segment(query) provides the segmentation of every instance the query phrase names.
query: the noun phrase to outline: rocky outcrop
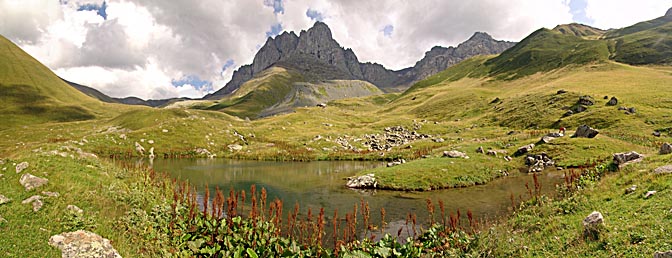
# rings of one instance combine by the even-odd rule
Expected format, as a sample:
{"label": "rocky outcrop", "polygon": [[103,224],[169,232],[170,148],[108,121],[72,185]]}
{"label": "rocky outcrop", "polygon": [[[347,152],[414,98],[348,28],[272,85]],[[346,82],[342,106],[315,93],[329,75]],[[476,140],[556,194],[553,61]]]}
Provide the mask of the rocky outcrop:
{"label": "rocky outcrop", "polygon": [[575,138],[592,138],[596,137],[599,133],[597,130],[590,127],[586,125],[582,125],[578,127],[575,133],[572,137]]}
{"label": "rocky outcrop", "polygon": [[51,236],[49,240],[49,244],[61,250],[63,258],[98,258],[102,257],[107,258],[121,258],[121,255],[114,249],[109,240],[89,231],[79,230],[77,231],[64,233],[57,235]]}
{"label": "rocky outcrop", "polygon": [[378,184],[375,178],[375,174],[368,174],[366,175],[359,176],[355,177],[352,177],[348,178],[348,182],[346,184],[347,187],[352,188],[359,188],[368,189],[377,188]]}
{"label": "rocky outcrop", "polygon": [[635,162],[643,158],[643,156],[638,153],[634,151],[630,151],[630,152],[619,153],[613,154],[613,163],[619,166],[630,162]]}
{"label": "rocky outcrop", "polygon": [[204,98],[207,99],[219,99],[237,90],[244,83],[268,68],[275,65],[291,68],[312,76],[318,75],[320,80],[363,80],[372,83],[381,89],[406,88],[415,82],[441,71],[463,60],[476,55],[483,55],[498,54],[513,46],[515,42],[497,41],[486,33],[480,32],[475,33],[471,38],[455,47],[446,48],[437,46],[426,52],[424,57],[412,67],[396,71],[389,70],[380,64],[372,63],[360,63],[355,53],[350,49],[343,48],[337,41],[333,39],[331,31],[327,25],[321,22],[316,22],[313,27],[296,35],[294,32],[284,32],[273,39],[269,37],[256,54],[252,64],[242,66],[234,72],[231,80],[220,90]]}
{"label": "rocky outcrop", "polygon": [[418,140],[431,138],[431,135],[424,134],[418,133],[413,130],[409,130],[402,126],[394,126],[392,127],[386,127],[383,134],[367,134],[363,136],[364,140],[363,145],[371,151],[390,151],[394,147],[410,143]]}
{"label": "rocky outcrop", "polygon": [[542,154],[532,155],[528,155],[525,160],[525,163],[528,167],[528,173],[534,173],[541,172],[545,169],[549,167],[551,167],[555,165],[554,161],[545,153],[540,153]]}
{"label": "rocky outcrop", "polygon": [[44,185],[48,183],[48,179],[37,177],[30,174],[25,174],[20,178],[19,182],[26,190],[26,192]]}

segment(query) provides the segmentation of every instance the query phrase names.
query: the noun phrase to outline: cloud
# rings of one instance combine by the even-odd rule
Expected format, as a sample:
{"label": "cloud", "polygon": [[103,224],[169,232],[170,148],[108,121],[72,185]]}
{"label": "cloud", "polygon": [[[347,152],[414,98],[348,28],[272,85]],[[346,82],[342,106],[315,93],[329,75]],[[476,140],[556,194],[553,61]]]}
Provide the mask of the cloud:
{"label": "cloud", "polygon": [[175,1],[155,0],[0,0],[0,32],[66,79],[94,87],[115,97],[134,95],[143,98],[160,98],[201,95],[224,86],[238,66],[251,63],[256,52],[269,36],[275,36],[284,30],[297,32],[308,29],[316,21],[323,21],[331,27],[333,36],[342,46],[353,49],[361,61],[378,62],[393,70],[411,66],[433,46],[454,46],[467,39],[476,31],[484,31],[499,39],[518,41],[540,27],[548,27],[579,20],[603,28],[620,27],[661,16],[672,4],[669,0],[662,1],[644,0],[636,2],[621,0],[546,0],[540,1],[518,0],[503,1],[497,0],[460,1],[456,0],[369,0],[258,0],[248,1],[226,0]]}

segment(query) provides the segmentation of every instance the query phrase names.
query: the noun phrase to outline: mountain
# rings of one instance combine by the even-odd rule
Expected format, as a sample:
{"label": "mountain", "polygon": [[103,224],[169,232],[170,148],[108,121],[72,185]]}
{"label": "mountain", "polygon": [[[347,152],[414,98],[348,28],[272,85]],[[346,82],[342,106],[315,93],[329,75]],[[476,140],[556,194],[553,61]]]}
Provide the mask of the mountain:
{"label": "mountain", "polygon": [[642,22],[620,29],[610,31],[605,34],[605,38],[614,44],[612,58],[617,61],[629,64],[639,65],[648,64],[672,64],[672,8],[666,12],[665,16],[660,17],[649,21]]}
{"label": "mountain", "polygon": [[4,37],[0,36],[0,104],[0,117],[1,123],[0,130],[9,126],[33,124],[47,122],[58,122],[77,121],[93,119],[97,116],[96,110],[102,110],[103,103],[80,92],[65,83],[48,68],[36,60],[13,43]]}
{"label": "mountain", "polygon": [[85,94],[89,96],[97,99],[104,102],[110,103],[114,103],[130,105],[140,105],[152,107],[160,107],[168,105],[177,102],[189,100],[193,100],[185,97],[179,98],[174,98],[154,100],[153,99],[145,100],[135,97],[115,98],[107,95],[91,87],[71,82],[61,78],[65,82],[76,89]]}
{"label": "mountain", "polygon": [[269,37],[254,57],[252,64],[241,66],[233,75],[231,81],[218,91],[205,97],[205,99],[219,99],[234,92],[244,83],[271,66],[278,66],[298,71],[309,82],[317,82],[327,80],[360,80],[372,83],[384,91],[391,91],[397,88],[405,89],[414,82],[422,79],[460,61],[475,55],[497,54],[515,44],[511,42],[497,41],[485,33],[477,33],[469,39],[455,48],[434,47],[415,66],[397,71],[390,70],[379,64],[373,63],[361,63],[352,49],[345,49],[337,41],[333,39],[331,31],[327,25],[321,22],[316,22],[313,27],[297,35],[293,32],[284,32],[273,39]]}
{"label": "mountain", "polygon": [[582,24],[574,23],[569,24],[559,25],[553,28],[553,31],[557,31],[563,34],[576,36],[579,37],[587,37],[585,38],[591,37],[598,38],[603,35],[604,35],[606,31],[586,25]]}

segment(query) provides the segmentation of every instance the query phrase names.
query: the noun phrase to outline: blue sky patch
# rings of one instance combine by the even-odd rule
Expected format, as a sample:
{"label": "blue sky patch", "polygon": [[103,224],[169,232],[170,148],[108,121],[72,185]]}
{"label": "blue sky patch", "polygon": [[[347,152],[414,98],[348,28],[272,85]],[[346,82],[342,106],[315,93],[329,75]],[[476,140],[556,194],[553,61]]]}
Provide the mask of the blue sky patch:
{"label": "blue sky patch", "polygon": [[278,23],[275,24],[270,27],[270,31],[267,31],[266,34],[267,37],[273,37],[279,35],[283,30],[282,24]]}
{"label": "blue sky patch", "polygon": [[570,0],[569,5],[570,7],[570,11],[573,16],[573,21],[579,23],[585,24],[588,25],[592,25],[594,22],[594,20],[587,17],[586,10],[587,4],[587,0]]}
{"label": "blue sky patch", "polygon": [[186,84],[192,85],[195,89],[200,90],[204,88],[209,90],[212,86],[212,82],[206,80],[202,80],[197,76],[193,75],[189,75],[179,80],[174,80],[174,79],[171,81],[172,85],[176,87],[185,85]]}
{"label": "blue sky patch", "polygon": [[[77,10],[78,11],[96,11],[97,14],[107,20],[107,15],[106,11],[107,7],[106,1],[102,1],[104,2],[100,5],[94,4],[88,4],[80,5]],[[67,0],[63,2],[67,3]]]}
{"label": "blue sky patch", "polygon": [[282,13],[280,14],[284,14],[284,4],[282,0],[264,0],[264,5],[268,6],[273,7],[274,11],[275,14]]}
{"label": "blue sky patch", "polygon": [[386,25],[382,30],[383,34],[387,37],[391,37],[392,34],[394,29],[394,26],[390,24]]}
{"label": "blue sky patch", "polygon": [[319,21],[323,21],[324,17],[322,13],[316,10],[309,8],[308,10],[307,8],[306,15],[307,17],[311,18],[311,20]]}
{"label": "blue sky patch", "polygon": [[222,68],[222,72],[226,71],[229,68],[235,65],[235,64],[234,60],[230,59],[228,59],[225,63]]}

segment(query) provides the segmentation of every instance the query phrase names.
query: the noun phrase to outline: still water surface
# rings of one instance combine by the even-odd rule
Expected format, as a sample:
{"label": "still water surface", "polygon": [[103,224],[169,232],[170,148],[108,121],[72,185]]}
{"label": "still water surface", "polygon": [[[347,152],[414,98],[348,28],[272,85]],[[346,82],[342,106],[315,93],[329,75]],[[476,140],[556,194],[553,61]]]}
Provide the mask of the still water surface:
{"label": "still water surface", "polygon": [[[510,210],[512,193],[518,203],[519,197],[528,198],[526,183],[533,188],[533,179],[531,174],[512,172],[510,176],[500,178],[485,185],[425,192],[365,191],[349,189],[344,186],[346,178],[355,174],[359,171],[385,165],[379,162],[341,161],[289,162],[252,161],[217,159],[156,159],[153,164],[155,171],[166,172],[177,179],[186,180],[198,187],[201,194],[206,184],[211,190],[218,186],[227,193],[229,189],[244,190],[249,193],[250,186],[254,184],[259,191],[262,187],[267,190],[269,202],[277,198],[283,201],[286,215],[298,202],[302,212],[306,212],[309,206],[315,214],[323,206],[327,215],[331,215],[336,208],[341,215],[352,211],[355,204],[359,204],[362,199],[370,205],[372,222],[380,224],[380,208],[386,208],[386,221],[392,226],[403,224],[409,213],[417,214],[419,222],[428,222],[426,199],[431,198],[438,212],[438,199],[445,203],[446,213],[460,210],[463,215],[470,209],[476,218],[492,218],[506,214]],[[563,183],[562,172],[548,171],[538,175],[543,193],[554,193],[556,184]]]}

